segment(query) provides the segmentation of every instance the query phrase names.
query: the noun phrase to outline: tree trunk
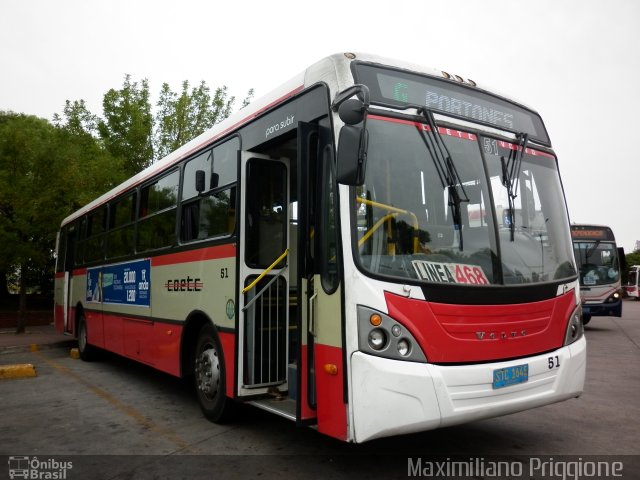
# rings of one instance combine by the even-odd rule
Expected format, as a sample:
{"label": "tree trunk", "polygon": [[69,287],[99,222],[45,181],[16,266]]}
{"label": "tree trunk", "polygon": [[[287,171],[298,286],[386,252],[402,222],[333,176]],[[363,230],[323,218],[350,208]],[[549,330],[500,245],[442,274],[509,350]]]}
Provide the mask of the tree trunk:
{"label": "tree trunk", "polygon": [[9,299],[10,298],[10,294],[8,290],[7,283],[7,269],[1,268],[0,269],[0,301]]}
{"label": "tree trunk", "polygon": [[17,326],[16,330],[16,334],[24,333],[26,325],[26,309],[27,297],[26,288],[27,276],[26,274],[27,268],[25,264],[22,264],[20,269],[19,292],[19,309]]}

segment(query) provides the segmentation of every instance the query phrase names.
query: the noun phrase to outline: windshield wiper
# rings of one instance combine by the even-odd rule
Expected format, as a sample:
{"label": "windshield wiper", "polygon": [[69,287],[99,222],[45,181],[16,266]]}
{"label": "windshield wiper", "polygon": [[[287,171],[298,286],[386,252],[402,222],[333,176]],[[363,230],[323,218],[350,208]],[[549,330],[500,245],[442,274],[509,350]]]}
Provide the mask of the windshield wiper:
{"label": "windshield wiper", "polygon": [[463,251],[462,216],[460,206],[462,202],[470,202],[456,168],[454,161],[447,147],[438,130],[433,113],[426,108],[422,107],[417,110],[425,118],[426,122],[430,129],[432,136],[428,137],[421,128],[422,137],[432,158],[443,188],[447,187],[449,195],[449,205],[452,211],[452,216],[454,224],[454,230],[458,232],[459,246],[460,251]]}
{"label": "windshield wiper", "polygon": [[528,140],[528,135],[524,133],[517,133],[516,140],[515,149],[511,150],[507,159],[501,155],[502,175],[502,184],[507,188],[508,196],[508,203],[510,230],[510,241],[513,242],[515,234],[515,199],[518,195],[519,178],[521,170],[522,158],[525,152]]}
{"label": "windshield wiper", "polygon": [[600,240],[596,240],[594,245],[591,247],[587,247],[585,251],[585,262],[588,262],[588,259],[591,257],[598,247],[601,241]]}

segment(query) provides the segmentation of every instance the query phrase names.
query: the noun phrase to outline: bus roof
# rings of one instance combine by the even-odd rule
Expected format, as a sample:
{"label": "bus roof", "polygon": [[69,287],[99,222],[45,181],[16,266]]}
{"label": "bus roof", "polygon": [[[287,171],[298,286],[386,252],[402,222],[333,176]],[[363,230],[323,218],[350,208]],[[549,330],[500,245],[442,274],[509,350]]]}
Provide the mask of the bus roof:
{"label": "bus roof", "polygon": [[[338,92],[354,83],[350,67],[351,62],[359,61],[395,67],[404,70],[428,75],[433,77],[459,79],[456,81],[484,90],[476,81],[462,79],[459,75],[452,75],[443,71],[412,63],[400,61],[364,53],[337,53],[320,60],[270,92],[209,129],[168,155],[94,200],[65,218],[61,223],[64,225],[82,216],[95,208],[112,200],[128,190],[146,181],[177,164],[199,150],[232,133],[272,108],[296,95],[308,86],[321,82],[328,84],[332,91]],[[532,111],[526,104],[498,93],[494,90],[485,90],[513,102],[515,102]]]}

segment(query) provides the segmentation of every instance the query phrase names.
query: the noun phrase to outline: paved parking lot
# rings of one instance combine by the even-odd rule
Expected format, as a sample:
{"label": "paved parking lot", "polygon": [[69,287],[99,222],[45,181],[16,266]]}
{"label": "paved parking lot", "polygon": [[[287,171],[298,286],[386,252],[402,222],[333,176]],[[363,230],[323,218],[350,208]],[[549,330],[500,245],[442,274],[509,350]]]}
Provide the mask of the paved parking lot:
{"label": "paved parking lot", "polygon": [[[586,329],[588,344],[587,388],[581,398],[517,414],[424,433],[378,440],[360,445],[343,444],[307,428],[298,428],[288,421],[250,407],[244,408],[238,421],[228,425],[215,425],[204,419],[188,385],[182,381],[114,355],[106,355],[98,362],[87,363],[70,358],[68,348],[54,348],[35,352],[23,351],[1,355],[0,363],[33,363],[38,377],[13,380],[0,380],[2,415],[0,422],[0,455],[61,459],[68,458],[76,462],[76,470],[68,472],[67,478],[81,478],[71,473],[90,472],[103,478],[173,478],[176,467],[187,477],[195,478],[208,472],[217,472],[210,478],[291,478],[390,478],[407,476],[407,459],[455,456],[468,459],[507,455],[521,459],[528,455],[577,457],[623,455],[625,478],[640,478],[640,302],[625,301],[623,318],[594,317]],[[104,455],[129,455],[125,457],[109,457]],[[188,455],[180,460],[174,455]]]}

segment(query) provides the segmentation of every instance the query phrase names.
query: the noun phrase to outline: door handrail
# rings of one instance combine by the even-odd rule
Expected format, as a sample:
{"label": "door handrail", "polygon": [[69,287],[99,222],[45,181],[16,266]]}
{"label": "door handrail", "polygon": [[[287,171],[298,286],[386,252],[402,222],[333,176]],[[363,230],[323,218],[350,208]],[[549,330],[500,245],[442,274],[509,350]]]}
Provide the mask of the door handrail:
{"label": "door handrail", "polygon": [[282,273],[288,268],[287,264],[280,273],[276,275],[259,291],[242,309],[243,312],[249,309],[250,306],[254,303],[262,296],[264,292],[268,290],[271,285],[278,279],[282,277]]}
{"label": "door handrail", "polygon": [[243,288],[242,295],[248,292],[255,287],[258,282],[266,275],[282,260],[287,256],[290,250],[289,248],[286,248],[285,251],[250,284]]}

